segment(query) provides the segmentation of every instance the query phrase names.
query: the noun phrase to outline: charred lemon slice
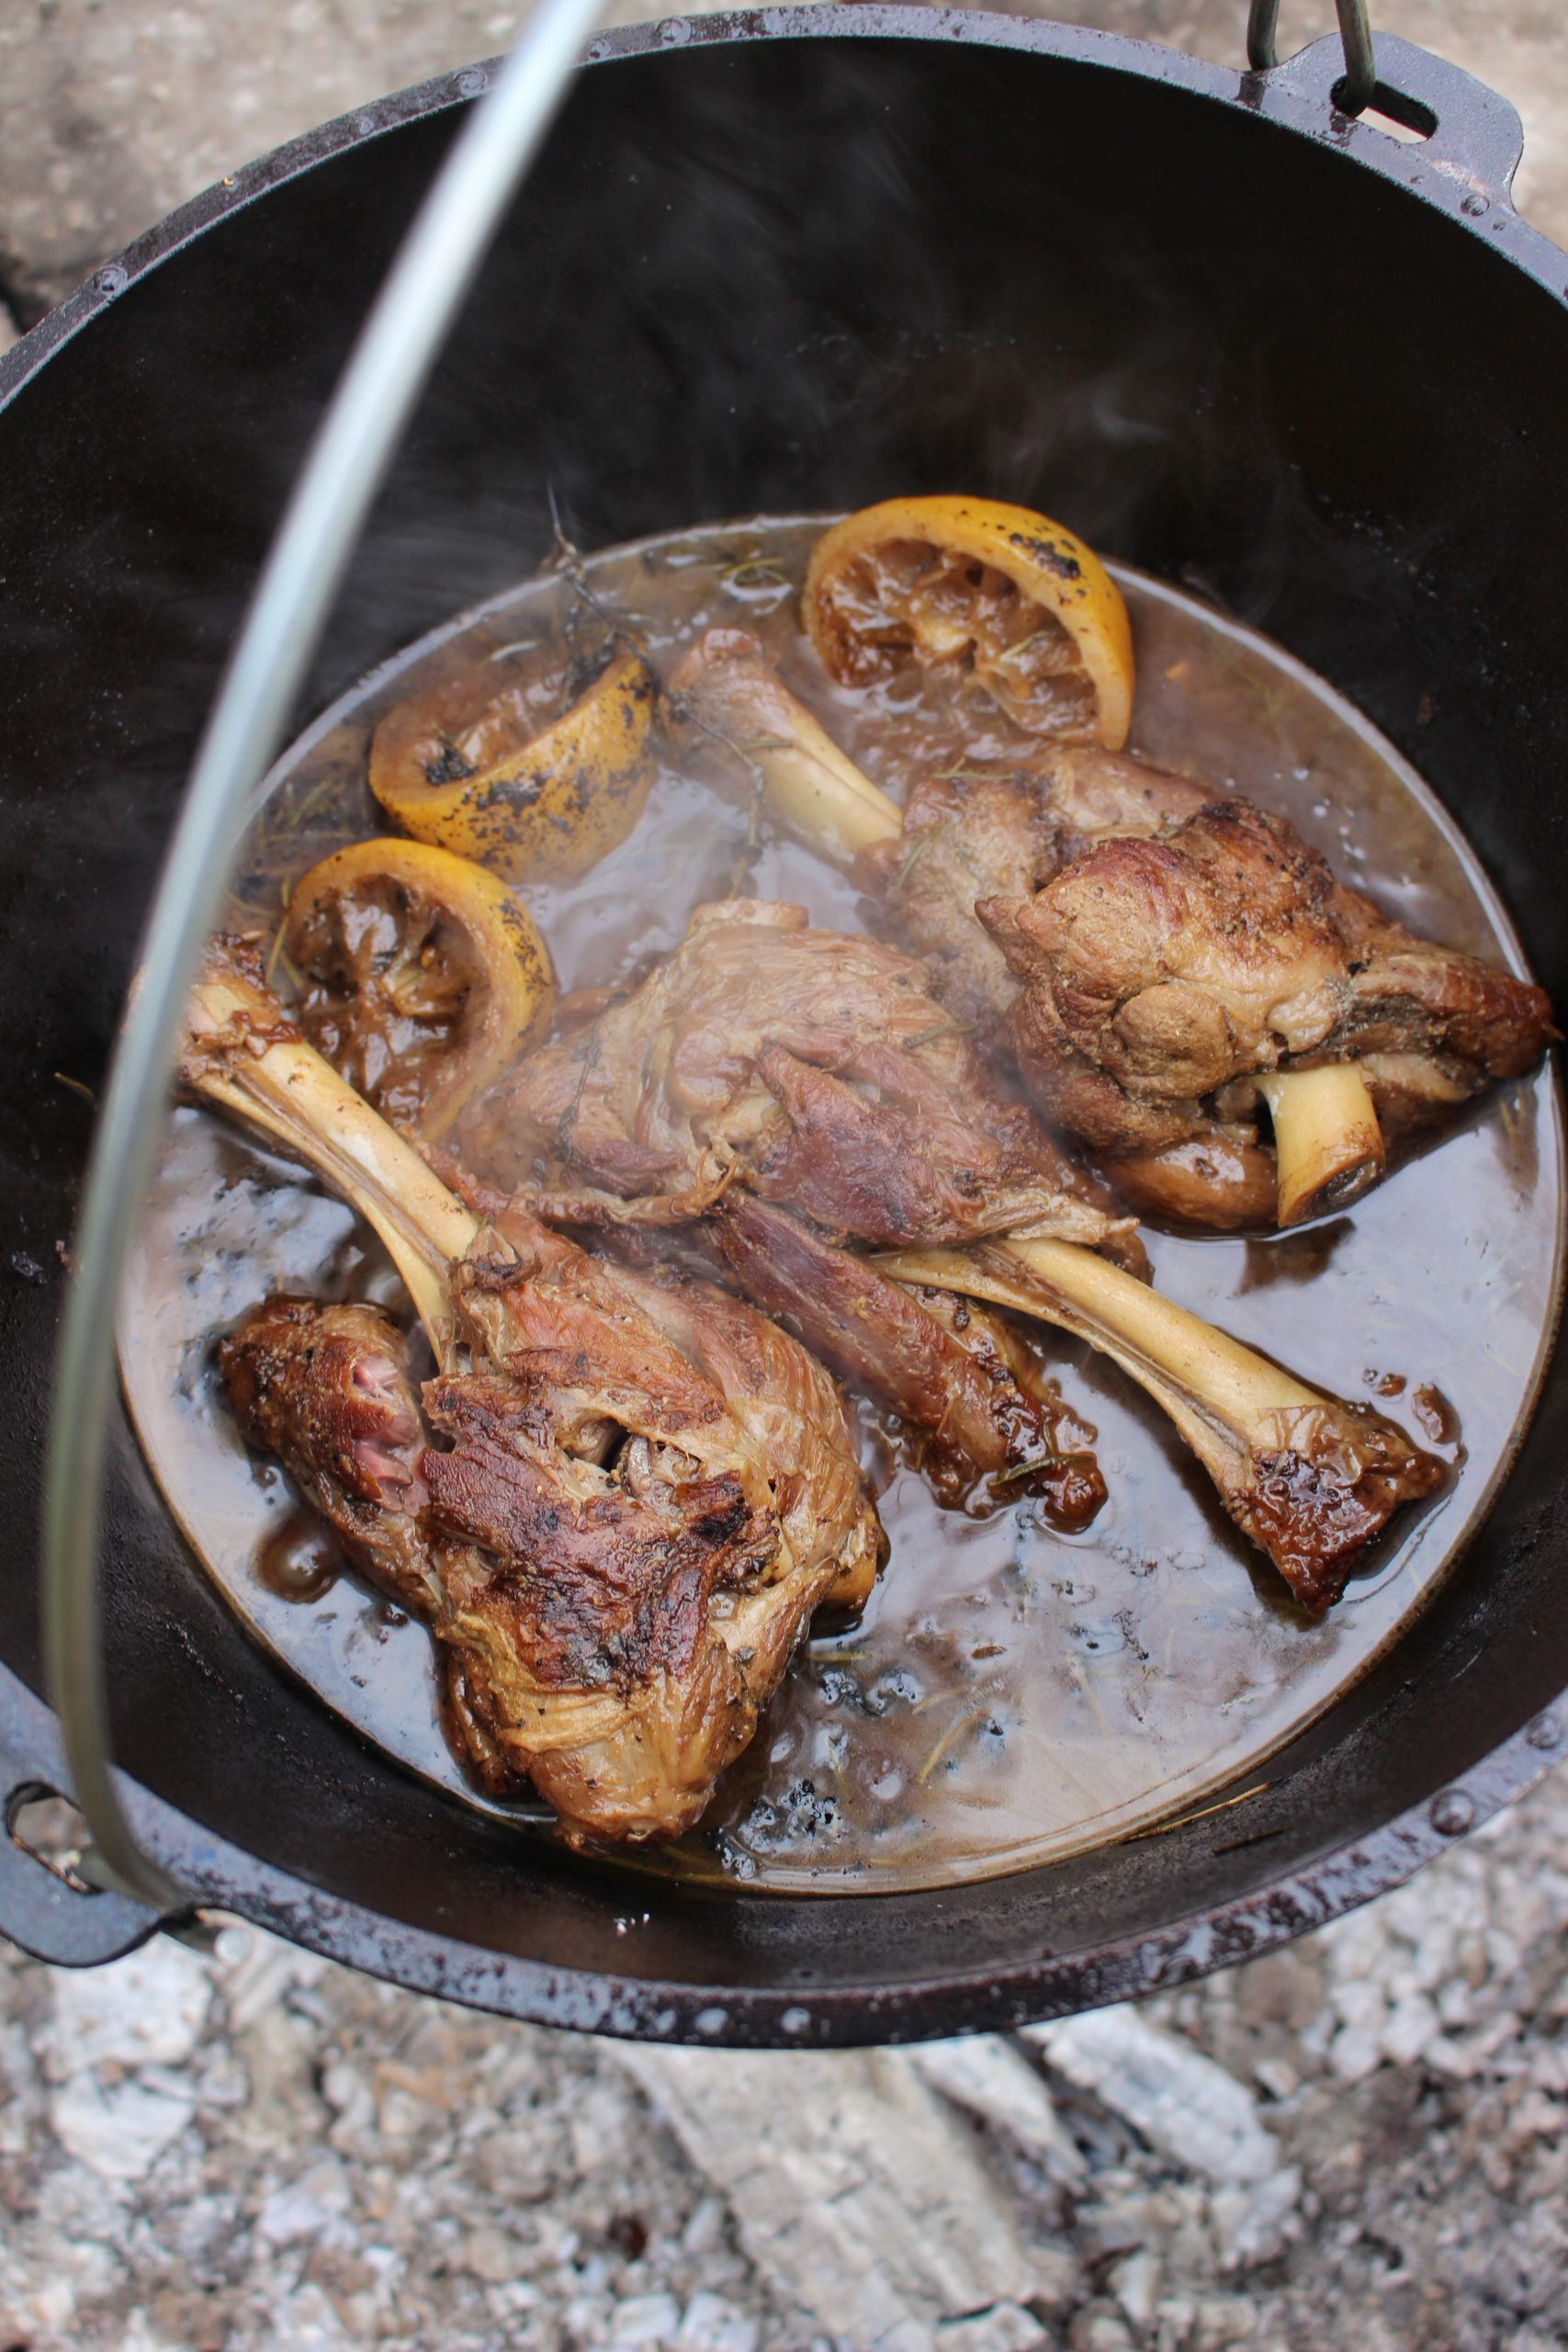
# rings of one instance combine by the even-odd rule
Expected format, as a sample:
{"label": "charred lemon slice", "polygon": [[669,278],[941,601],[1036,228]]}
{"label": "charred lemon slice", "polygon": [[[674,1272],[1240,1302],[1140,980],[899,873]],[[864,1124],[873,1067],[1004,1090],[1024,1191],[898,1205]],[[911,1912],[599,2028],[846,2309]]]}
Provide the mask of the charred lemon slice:
{"label": "charred lemon slice", "polygon": [[830,673],[843,683],[869,685],[912,660],[983,687],[1015,724],[1030,731],[1096,741],[1113,750],[1124,743],[1131,716],[1134,662],[1128,616],[1120,593],[1093,552],[1066,528],[1027,509],[985,500],[931,497],[890,500],[852,514],[825,533],[812,551],[802,613],[810,639]]}
{"label": "charred lemon slice", "polygon": [[580,876],[626,837],[641,813],[653,775],[650,736],[658,687],[649,669],[635,653],[617,657],[559,719],[539,730],[523,689],[504,688],[451,729],[429,705],[411,704],[395,708],[378,727],[372,746],[368,778],[375,797],[394,822],[411,836],[476,861],[508,881],[568,880]]}
{"label": "charred lemon slice", "polygon": [[554,1001],[554,976],[547,950],[530,917],[495,876],[471,862],[438,847],[395,839],[374,839],[339,850],[312,867],[293,888],[281,942],[306,985],[294,1014],[312,1043],[377,1110],[434,1141],[440,1138],[468,1100],[548,1028]]}

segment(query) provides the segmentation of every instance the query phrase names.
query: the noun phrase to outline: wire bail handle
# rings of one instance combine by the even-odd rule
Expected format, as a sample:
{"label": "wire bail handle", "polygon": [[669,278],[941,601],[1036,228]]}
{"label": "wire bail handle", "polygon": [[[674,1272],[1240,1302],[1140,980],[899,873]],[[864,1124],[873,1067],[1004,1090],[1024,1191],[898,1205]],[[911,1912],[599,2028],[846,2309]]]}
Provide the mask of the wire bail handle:
{"label": "wire bail handle", "polygon": [[[1378,85],[1368,0],[1335,0],[1347,73],[1334,101],[1347,113],[1357,116],[1371,103]],[[1256,72],[1269,72],[1279,63],[1277,31],[1280,0],[1249,0],[1247,42],[1249,66]]]}
{"label": "wire bail handle", "polygon": [[[64,1314],[45,1469],[43,1640],[46,1681],[58,1715],[73,1789],[96,1844],[96,1866],[107,1883],[164,1915],[188,1909],[190,1897],[142,1847],[123,1807],[111,1768],[108,1688],[97,1588],[101,1510],[115,1374],[114,1312],[128,1247],[161,1131],[186,988],[216,911],[248,799],[276,747],[320,631],[382,479],[465,292],[518,184],[542,141],[604,0],[534,0],[515,50],[452,146],[374,304],[284,513],[204,734],[141,945],[140,982],[120,1034],[100,1111],[75,1237],[76,1271]],[[1356,114],[1372,100],[1377,82],[1366,0],[1336,0],[1347,72],[1335,103]],[[1250,0],[1247,47],[1254,71],[1274,67],[1279,0]]]}

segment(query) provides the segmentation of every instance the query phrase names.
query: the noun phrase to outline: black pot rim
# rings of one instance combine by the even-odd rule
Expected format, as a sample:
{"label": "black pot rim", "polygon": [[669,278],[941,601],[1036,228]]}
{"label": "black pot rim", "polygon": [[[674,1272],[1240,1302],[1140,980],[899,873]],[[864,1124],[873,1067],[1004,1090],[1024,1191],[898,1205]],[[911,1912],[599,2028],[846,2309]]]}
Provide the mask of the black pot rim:
{"label": "black pot rim", "polygon": [[[704,1985],[555,1967],[405,1926],[263,1862],[118,1773],[120,1797],[142,1849],[190,1890],[195,1910],[232,1912],[295,1944],[387,1982],[525,2021],[620,2038],[724,2047],[830,2048],[910,2042],[966,2031],[997,2031],[1172,1989],[1216,1970],[1255,1958],[1386,1893],[1540,1782],[1568,1745],[1568,1692],[1442,1791],[1379,1827],[1238,1900],[1195,1911],[1161,1928],[1005,1968],[902,1984]],[[86,1965],[134,1950],[164,1922],[118,1894],[80,1894],[51,1880],[40,1957]],[[20,1793],[69,1789],[54,1714],[7,1669],[0,1668],[0,1798],[8,1815]],[[708,1899],[732,1904],[759,1900],[739,1890]],[[831,1900],[773,1895],[772,1902]]]}
{"label": "black pot rim", "polygon": [[[299,1945],[387,1980],[477,2007],[569,2029],[658,2041],[797,2048],[914,2041],[965,2028],[991,2030],[1153,1993],[1259,1953],[1389,1889],[1545,1777],[1568,1738],[1568,1690],[1437,1795],[1261,1889],[1149,1931],[1004,1968],[904,1984],[708,1987],[553,1967],[404,1926],[261,1862],[121,1774],[122,1801],[143,1846],[206,1908],[231,1910]],[[585,55],[592,67],[675,48],[769,40],[873,40],[969,44],[1046,56],[1158,83],[1206,102],[1252,112],[1400,186],[1561,300],[1568,287],[1568,258],[1515,212],[1506,192],[1521,139],[1514,109],[1469,76],[1399,40],[1379,40],[1379,69],[1439,120],[1428,145],[1404,145],[1332,106],[1340,63],[1337,41],[1324,40],[1267,74],[1232,72],[1143,41],[1056,23],[915,6],[840,5],[757,10],[635,25],[599,36]],[[0,357],[0,409],[128,287],[239,209],[341,153],[480,96],[496,69],[493,62],[434,78],[324,124],[201,193],[134,241]],[[69,1787],[53,1713],[14,1674],[0,1667],[0,1795],[9,1815],[20,1792]],[[133,1948],[161,1923],[118,1895],[77,1895],[55,1880],[43,1903],[58,1923],[37,1947],[45,1957],[88,1962]]]}

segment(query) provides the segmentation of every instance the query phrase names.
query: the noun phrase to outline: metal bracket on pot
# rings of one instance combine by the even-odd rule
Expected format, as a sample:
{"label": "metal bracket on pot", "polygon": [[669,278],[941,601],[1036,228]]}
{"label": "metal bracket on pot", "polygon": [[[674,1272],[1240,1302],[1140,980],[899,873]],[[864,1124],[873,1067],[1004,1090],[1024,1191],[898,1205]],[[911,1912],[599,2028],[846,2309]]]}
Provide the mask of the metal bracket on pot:
{"label": "metal bracket on pot", "polygon": [[[1329,37],[1312,44],[1282,65],[1277,62],[1276,29],[1279,0],[1251,0],[1247,39],[1249,64],[1272,91],[1288,93],[1327,113],[1329,136],[1348,136],[1362,117],[1373,140],[1384,135],[1375,117],[1416,141],[1423,164],[1454,183],[1462,211],[1473,219],[1495,206],[1511,207],[1510,187],[1522,154],[1524,131],[1517,112],[1506,97],[1462,69],[1403,38],[1380,34],[1374,50],[1365,0],[1338,0],[1340,43]],[[1402,151],[1389,140],[1393,159]]]}
{"label": "metal bracket on pot", "polygon": [[17,1831],[17,1815],[31,1800],[57,1793],[6,1751],[0,1748],[0,1917],[6,1937],[32,1958],[67,1967],[95,1966],[123,1957],[141,1945],[165,1923],[163,1914],[118,1891],[76,1883],[28,1849]]}

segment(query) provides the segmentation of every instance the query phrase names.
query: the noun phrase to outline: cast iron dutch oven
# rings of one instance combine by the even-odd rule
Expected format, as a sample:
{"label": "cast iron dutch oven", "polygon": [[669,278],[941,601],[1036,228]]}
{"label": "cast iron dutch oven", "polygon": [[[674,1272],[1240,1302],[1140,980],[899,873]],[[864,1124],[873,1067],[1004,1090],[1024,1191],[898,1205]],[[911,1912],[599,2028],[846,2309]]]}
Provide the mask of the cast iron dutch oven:
{"label": "cast iron dutch oven", "polygon": [[[1560,770],[1568,728],[1567,259],[1519,221],[1506,196],[1520,131],[1506,104],[1415,48],[1380,42],[1378,107],[1429,137],[1406,145],[1335,108],[1339,44],[1242,76],[1137,43],[1004,17],[848,6],[646,25],[598,40],[439,365],[319,652],[308,708],[451,612],[522,577],[548,548],[553,511],[584,547],[739,513],[818,510],[956,484],[1058,512],[1102,548],[1156,573],[1197,579],[1359,703],[1447,798],[1502,887],[1540,979],[1568,1003],[1568,836]],[[1410,1632],[1274,1763],[1242,1841],[1200,1818],[1165,1835],[953,1891],[814,1900],[694,1890],[564,1857],[462,1809],[369,1752],[251,1646],[179,1543],[123,1427],[114,1445],[103,1577],[117,1748],[138,1834],[196,1902],[230,1908],[354,1965],[461,2000],[556,2023],[661,2038],[827,2045],[995,2027],[1145,1992],[1259,1951],[1392,1883],[1540,1774],[1568,1735],[1568,1362],[1559,1362],[1484,1532]],[[40,1684],[33,1567],[50,1365],[87,1115],[51,1073],[103,1067],[174,809],[258,561],[357,325],[482,71],[396,97],[277,153],[158,227],[0,360],[4,1169],[1,1740],[7,1807],[63,1774]],[[119,1894],[80,1894],[0,1838],[0,1928],[39,1955],[84,1962],[130,1948],[156,1920]]]}

